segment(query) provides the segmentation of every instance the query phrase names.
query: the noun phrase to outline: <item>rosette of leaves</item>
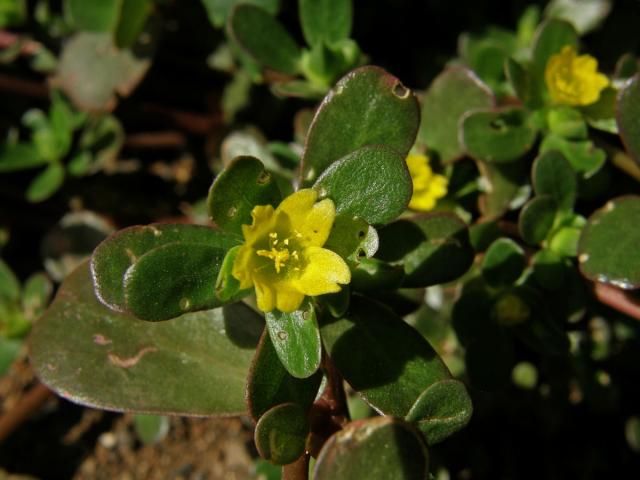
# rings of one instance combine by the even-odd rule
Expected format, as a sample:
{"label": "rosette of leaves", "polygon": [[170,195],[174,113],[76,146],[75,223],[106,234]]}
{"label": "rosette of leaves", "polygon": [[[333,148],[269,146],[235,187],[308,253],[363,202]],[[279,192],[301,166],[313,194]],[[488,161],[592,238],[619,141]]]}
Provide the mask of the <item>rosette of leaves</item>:
{"label": "rosette of leaves", "polygon": [[308,48],[300,47],[292,36],[274,16],[275,8],[271,5],[262,5],[263,2],[237,3],[228,14],[226,28],[233,45],[240,48],[244,54],[249,56],[265,74],[264,78],[271,83],[275,94],[313,99],[320,98],[341,75],[362,63],[363,58],[356,42],[350,38],[352,23],[352,0],[299,0],[298,6],[300,25]]}
{"label": "rosette of leaves", "polygon": [[31,131],[29,141],[21,141],[13,137],[0,148],[0,173],[4,173],[37,168],[41,170],[27,188],[25,194],[27,199],[32,202],[44,201],[58,191],[67,175],[78,177],[94,173],[116,158],[124,139],[124,133],[119,121],[114,116],[108,115],[89,116],[85,113],[76,111],[59,92],[53,91],[48,113],[38,109],[27,110],[22,119],[23,125]]}
{"label": "rosette of leaves", "polygon": [[8,265],[0,258],[0,376],[4,375],[18,355],[24,339],[29,332],[35,320],[41,315],[48,304],[53,290],[52,283],[44,273],[38,273],[31,275],[22,285]]}
{"label": "rosette of leaves", "polygon": [[[32,338],[32,359],[41,379],[60,394],[75,401],[102,408],[160,414],[203,415],[233,415],[247,412],[256,422],[255,439],[258,452],[270,462],[306,472],[309,455],[316,457],[315,478],[401,478],[408,470],[421,479],[428,474],[428,446],[443,440],[469,422],[472,406],[464,385],[454,378],[427,340],[390,308],[398,286],[419,287],[453,280],[467,271],[474,256],[465,224],[450,214],[397,220],[411,197],[411,180],[404,160],[415,139],[419,118],[417,99],[398,79],[377,67],[361,67],[342,78],[317,109],[307,134],[297,185],[317,190],[319,197],[332,199],[337,216],[325,246],[343,258],[351,271],[352,283],[335,294],[308,297],[295,312],[256,312],[250,289],[242,289],[232,272],[242,225],[248,225],[255,205],[278,205],[283,196],[272,174],[257,157],[237,157],[216,177],[208,197],[209,213],[217,228],[183,224],[161,224],[131,227],[109,237],[95,250],[89,265],[83,265],[65,281],[52,307],[37,325]],[[343,388],[343,378],[382,417],[350,423]],[[384,456],[380,456],[380,445],[390,446]]]}

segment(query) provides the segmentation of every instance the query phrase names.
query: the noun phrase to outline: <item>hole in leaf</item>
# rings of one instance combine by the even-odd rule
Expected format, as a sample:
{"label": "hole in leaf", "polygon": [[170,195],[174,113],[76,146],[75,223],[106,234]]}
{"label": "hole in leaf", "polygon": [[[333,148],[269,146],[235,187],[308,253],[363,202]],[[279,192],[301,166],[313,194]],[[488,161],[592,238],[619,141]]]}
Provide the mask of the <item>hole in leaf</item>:
{"label": "hole in leaf", "polygon": [[271,178],[271,177],[270,173],[266,171],[262,171],[260,175],[258,176],[257,181],[258,184],[266,184],[270,182]]}
{"label": "hole in leaf", "polygon": [[366,232],[364,231],[359,231],[358,233],[358,237],[360,238],[364,238],[366,234]]}
{"label": "hole in leaf", "polygon": [[410,93],[410,90],[404,86],[404,85],[399,82],[397,83],[396,83],[392,89],[392,93],[399,98],[404,99],[408,97]]}

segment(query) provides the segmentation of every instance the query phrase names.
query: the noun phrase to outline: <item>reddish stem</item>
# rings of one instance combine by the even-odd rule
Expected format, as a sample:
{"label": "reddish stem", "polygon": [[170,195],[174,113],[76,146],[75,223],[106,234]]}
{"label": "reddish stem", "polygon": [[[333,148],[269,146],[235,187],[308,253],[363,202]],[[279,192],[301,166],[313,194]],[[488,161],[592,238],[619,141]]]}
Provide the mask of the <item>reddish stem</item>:
{"label": "reddish stem", "polygon": [[26,420],[45,402],[54,395],[44,384],[38,383],[27,392],[20,400],[15,407],[0,417],[0,444],[18,427]]}
{"label": "reddish stem", "polygon": [[287,465],[283,466],[282,471],[282,480],[308,480],[309,458],[310,458],[308,454],[303,454],[299,459],[292,463]]}
{"label": "reddish stem", "polygon": [[640,299],[633,297],[630,293],[616,287],[602,283],[594,282],[592,285],[592,291],[596,299],[616,310],[640,321]]}

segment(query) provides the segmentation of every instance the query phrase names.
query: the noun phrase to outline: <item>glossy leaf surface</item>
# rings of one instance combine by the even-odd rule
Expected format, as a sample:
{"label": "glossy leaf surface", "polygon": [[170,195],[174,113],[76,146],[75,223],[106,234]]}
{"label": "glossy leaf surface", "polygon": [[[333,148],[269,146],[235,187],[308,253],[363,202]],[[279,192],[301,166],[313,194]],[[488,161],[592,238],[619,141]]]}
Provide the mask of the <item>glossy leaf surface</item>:
{"label": "glossy leaf surface", "polygon": [[347,155],[329,166],[314,184],[314,188],[320,192],[320,196],[330,198],[334,201],[337,213],[361,218],[371,224],[386,224],[403,212],[410,200],[412,191],[411,179],[404,158],[395,151],[387,147],[370,145],[361,148]]}
{"label": "glossy leaf surface", "polygon": [[358,479],[381,480],[420,480],[428,478],[429,464],[429,453],[422,437],[414,428],[402,421],[388,417],[377,417],[351,423],[330,438],[324,446],[317,460],[313,479],[318,480],[351,480]]}
{"label": "glossy leaf surface", "polygon": [[273,407],[262,415],[256,425],[254,437],[256,446],[261,457],[277,465],[285,465],[293,462],[304,452],[306,438],[309,431],[309,424],[306,411],[300,405],[293,403],[285,403]]}
{"label": "glossy leaf surface", "polygon": [[553,225],[558,209],[556,201],[549,195],[541,195],[534,198],[527,203],[520,212],[518,228],[523,240],[532,245],[537,245],[543,242],[547,237]]}
{"label": "glossy leaf surface", "polygon": [[255,205],[271,205],[275,207],[280,203],[282,197],[275,180],[258,159],[248,156],[242,156],[237,158],[221,173],[217,176],[210,189],[207,201],[210,216],[217,226],[226,231],[242,235],[241,225],[252,225],[251,213]]}
{"label": "glossy leaf surface", "polygon": [[553,198],[559,208],[563,210],[571,210],[575,201],[577,193],[577,181],[575,172],[569,163],[560,152],[553,150],[540,155],[534,162],[532,169],[532,179],[534,190],[537,195],[548,195]]}
{"label": "glossy leaf surface", "polygon": [[621,137],[629,154],[640,164],[640,75],[637,75],[626,83],[623,89],[619,91],[617,102],[617,122]]}
{"label": "glossy leaf surface", "polygon": [[290,313],[283,313],[276,310],[266,313],[265,318],[271,340],[281,362],[291,375],[297,378],[306,378],[314,374],[320,366],[322,346],[321,347],[320,333],[313,305],[309,300],[301,305],[300,309]]}
{"label": "glossy leaf surface", "polygon": [[640,196],[627,196],[611,200],[606,205],[591,216],[582,233],[579,245],[578,257],[582,273],[592,280],[611,284],[624,289],[635,289],[640,288],[640,259],[638,255],[638,245],[640,245]]}
{"label": "glossy leaf surface", "polygon": [[333,162],[366,145],[384,145],[395,150],[404,159],[414,142],[419,122],[419,109],[415,96],[395,77],[378,67],[366,66],[352,71],[342,78],[323,100],[315,115],[308,132],[302,160],[302,179],[305,184],[312,184]]}
{"label": "glossy leaf surface", "polygon": [[36,325],[31,338],[31,360],[41,380],[65,398],[84,405],[111,410],[190,415],[220,415],[239,414],[245,411],[244,399],[245,381],[256,340],[255,331],[249,341],[239,346],[224,331],[234,330],[234,325],[246,326],[255,322],[256,313],[241,303],[210,311],[188,314],[169,322],[155,323],[140,321],[128,315],[114,312],[100,303],[95,296],[86,262],[66,279],[52,305]]}

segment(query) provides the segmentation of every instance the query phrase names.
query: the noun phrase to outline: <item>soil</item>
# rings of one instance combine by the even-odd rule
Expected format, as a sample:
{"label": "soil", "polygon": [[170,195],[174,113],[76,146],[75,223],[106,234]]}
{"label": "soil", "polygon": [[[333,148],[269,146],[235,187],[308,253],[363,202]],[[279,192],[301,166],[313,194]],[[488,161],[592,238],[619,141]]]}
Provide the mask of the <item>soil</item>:
{"label": "soil", "polygon": [[[157,479],[188,480],[230,480],[256,478],[253,472],[256,453],[252,443],[252,428],[250,420],[239,418],[199,418],[171,417],[169,431],[161,440],[152,444],[143,444],[134,431],[133,415],[105,412],[76,405],[47,392],[39,397],[38,404],[6,439],[0,446],[0,480],[51,479],[64,479],[85,480],[94,479],[153,480]],[[44,389],[40,386],[23,354],[6,375],[0,379],[0,420],[20,413],[31,392]]]}

